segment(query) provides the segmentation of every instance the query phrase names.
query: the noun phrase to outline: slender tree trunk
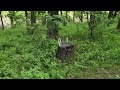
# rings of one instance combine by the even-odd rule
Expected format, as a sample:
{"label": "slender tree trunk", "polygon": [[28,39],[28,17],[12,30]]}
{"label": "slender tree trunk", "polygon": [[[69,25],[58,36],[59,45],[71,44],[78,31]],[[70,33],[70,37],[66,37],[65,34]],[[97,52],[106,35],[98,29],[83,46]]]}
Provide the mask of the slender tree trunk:
{"label": "slender tree trunk", "polygon": [[81,14],[80,19],[82,23],[83,21],[83,11],[81,11]]}
{"label": "slender tree trunk", "polygon": [[[47,24],[48,29],[47,32],[48,37],[50,38],[57,39],[58,34],[58,30],[57,30],[54,28],[49,28]],[[52,18],[53,16],[54,15],[58,15],[60,13],[57,11],[48,11],[48,13]],[[52,19],[52,21],[56,20],[57,19]]]}
{"label": "slender tree trunk", "polygon": [[87,16],[87,21],[89,21],[89,12],[88,11],[86,12]]}
{"label": "slender tree trunk", "polygon": [[28,21],[28,13],[29,12],[25,11],[26,23],[27,24],[28,24],[27,19]]}
{"label": "slender tree trunk", "polygon": [[73,11],[73,23],[75,20],[75,11]]}
{"label": "slender tree trunk", "polygon": [[27,30],[29,30],[29,26],[28,17],[28,11],[25,11],[26,23]]}
{"label": "slender tree trunk", "polygon": [[0,11],[0,15],[2,26],[3,31],[4,29],[4,27],[2,15],[2,11]]}
{"label": "slender tree trunk", "polygon": [[66,10],[66,20],[68,17],[68,12]]}
{"label": "slender tree trunk", "polygon": [[91,14],[90,12],[90,18],[89,27],[91,40],[93,37],[93,33],[95,22],[95,17],[92,12]]}
{"label": "slender tree trunk", "polygon": [[31,11],[31,18],[30,19],[31,23],[31,27],[29,31],[28,32],[29,34],[33,34],[35,30],[36,18],[36,11]]}
{"label": "slender tree trunk", "polygon": [[115,11],[113,19],[114,18],[117,16],[118,11]]}
{"label": "slender tree trunk", "polygon": [[36,11],[31,11],[31,25],[33,26],[36,22]]}
{"label": "slender tree trunk", "polygon": [[83,10],[81,13],[81,22],[83,22]]}
{"label": "slender tree trunk", "polygon": [[42,14],[40,13],[42,12],[38,11],[38,15]]}
{"label": "slender tree trunk", "polygon": [[62,11],[60,11],[61,17],[62,15]]}
{"label": "slender tree trunk", "polygon": [[[41,19],[42,21],[42,25],[46,25],[46,18],[44,18],[44,15]],[[47,12],[45,11],[37,11],[36,15],[37,14],[38,15],[42,15]]]}
{"label": "slender tree trunk", "polygon": [[120,19],[119,17],[118,22],[116,29],[118,29],[120,32]]}
{"label": "slender tree trunk", "polygon": [[109,19],[114,17],[114,11],[109,11],[108,17]]}
{"label": "slender tree trunk", "polygon": [[48,11],[48,13],[50,16],[57,15],[58,15],[58,11]]}
{"label": "slender tree trunk", "polygon": [[13,23],[14,21],[14,17],[13,19],[14,15],[14,11],[9,11],[11,23],[11,27],[15,24]]}
{"label": "slender tree trunk", "polygon": [[119,11],[109,11],[108,19],[109,17],[109,19],[112,18],[114,19],[117,15],[117,12]]}

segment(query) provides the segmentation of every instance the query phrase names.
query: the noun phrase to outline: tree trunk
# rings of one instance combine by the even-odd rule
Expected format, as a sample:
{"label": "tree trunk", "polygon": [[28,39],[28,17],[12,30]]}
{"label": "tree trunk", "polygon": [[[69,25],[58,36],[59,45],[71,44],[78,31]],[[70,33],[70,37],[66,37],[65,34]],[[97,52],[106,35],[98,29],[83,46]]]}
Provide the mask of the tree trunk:
{"label": "tree trunk", "polygon": [[89,21],[89,12],[88,11],[86,12],[87,16],[87,21]]}
{"label": "tree trunk", "polygon": [[29,30],[29,26],[28,17],[28,11],[25,11],[26,23],[27,30]]}
{"label": "tree trunk", "polygon": [[109,19],[114,17],[114,11],[109,11],[108,19],[109,17]]}
{"label": "tree trunk", "polygon": [[2,26],[3,31],[4,29],[4,27],[2,15],[2,11],[0,11],[0,15]]}
{"label": "tree trunk", "polygon": [[38,11],[38,15],[42,14],[41,13],[41,11]]}
{"label": "tree trunk", "polygon": [[[41,19],[42,20],[41,24],[42,22],[42,25],[46,25],[46,17],[45,19],[43,15]],[[37,11],[37,15],[42,15],[47,12],[45,11]]]}
{"label": "tree trunk", "polygon": [[117,16],[118,11],[115,11],[113,19],[114,18]]}
{"label": "tree trunk", "polygon": [[120,32],[120,19],[119,17],[118,22],[116,29],[118,29]]}
{"label": "tree trunk", "polygon": [[68,19],[68,14],[66,10],[66,19]]}
{"label": "tree trunk", "polygon": [[81,11],[80,21],[83,22],[83,11]]}
{"label": "tree trunk", "polygon": [[11,27],[15,24],[13,23],[14,21],[14,13],[16,12],[12,11],[9,11],[11,23]]}
{"label": "tree trunk", "polygon": [[61,15],[62,17],[62,11],[60,11]]}
{"label": "tree trunk", "polygon": [[36,22],[36,11],[31,11],[31,25],[33,26]]}
{"label": "tree trunk", "polygon": [[47,22],[46,18],[43,17],[42,20],[42,25],[46,25],[46,21]]}
{"label": "tree trunk", "polygon": [[95,17],[93,13],[90,13],[90,22],[88,23],[89,25],[90,34],[90,38],[93,39],[93,32],[95,24]]}
{"label": "tree trunk", "polygon": [[[25,13],[26,21],[28,19],[28,12],[26,10]],[[26,23],[27,23],[28,22],[26,22]]]}
{"label": "tree trunk", "polygon": [[57,58],[63,61],[66,60],[70,60],[72,57],[74,53],[74,45],[73,45],[70,43],[62,43],[60,47],[59,45],[58,48],[56,55],[56,59]]}
{"label": "tree trunk", "polygon": [[57,15],[58,15],[58,11],[48,11],[48,13],[50,16]]}
{"label": "tree trunk", "polygon": [[81,22],[83,22],[83,10],[81,13]]}
{"label": "tree trunk", "polygon": [[[58,35],[58,30],[57,30],[54,28],[50,28],[47,26],[48,27],[47,34],[48,38],[50,38],[57,39]],[[52,18],[53,16],[54,15],[58,15],[59,14],[58,11],[48,11],[48,13]],[[57,19],[52,19],[52,21],[56,20]]]}
{"label": "tree trunk", "polygon": [[73,11],[73,23],[75,20],[75,11]]}
{"label": "tree trunk", "polygon": [[48,39],[49,38],[57,39],[58,35],[58,30],[53,29],[48,29],[47,32]]}
{"label": "tree trunk", "polygon": [[31,11],[31,16],[30,21],[31,19],[31,24],[32,28],[31,29],[30,34],[33,34],[35,29],[36,19],[36,11]]}

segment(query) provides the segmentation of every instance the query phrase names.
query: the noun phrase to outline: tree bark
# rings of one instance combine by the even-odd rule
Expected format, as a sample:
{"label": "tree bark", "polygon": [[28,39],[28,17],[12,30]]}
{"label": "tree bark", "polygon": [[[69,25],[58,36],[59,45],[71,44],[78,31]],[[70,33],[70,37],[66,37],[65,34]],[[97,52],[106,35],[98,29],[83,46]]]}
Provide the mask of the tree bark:
{"label": "tree bark", "polygon": [[62,43],[60,47],[59,45],[58,48],[56,55],[56,59],[57,58],[63,61],[66,60],[70,60],[72,57],[74,53],[74,45],[73,45],[70,43]]}
{"label": "tree bark", "polygon": [[14,25],[14,23],[15,11],[9,11],[11,23],[11,27],[15,26]]}
{"label": "tree bark", "polygon": [[75,11],[73,11],[73,23],[75,20]]}
{"label": "tree bark", "polygon": [[31,11],[31,18],[30,19],[31,23],[31,27],[29,33],[29,34],[33,34],[35,30],[36,18],[36,11]]}
{"label": "tree bark", "polygon": [[26,10],[25,13],[26,21],[28,18],[28,12]]}
{"label": "tree bark", "polygon": [[114,11],[109,11],[108,17],[109,19],[114,17]]}
{"label": "tree bark", "polygon": [[[57,39],[58,34],[58,30],[55,29],[57,28],[49,28],[47,24],[48,29],[47,32],[48,39],[49,38]],[[52,18],[53,16],[54,15],[58,15],[60,13],[57,11],[48,11],[48,13]],[[52,21],[51,22],[55,20],[57,19],[52,19]]]}
{"label": "tree bark", "polygon": [[66,19],[68,19],[68,12],[66,10]]}
{"label": "tree bark", "polygon": [[48,13],[50,16],[57,15],[58,15],[58,11],[48,11]]}
{"label": "tree bark", "polygon": [[4,29],[4,25],[2,15],[2,11],[0,11],[0,15],[2,26],[3,31]]}
{"label": "tree bark", "polygon": [[86,12],[87,16],[87,21],[89,21],[89,12],[88,11]]}
{"label": "tree bark", "polygon": [[38,15],[42,14],[40,13],[42,12],[38,11]]}
{"label": "tree bark", "polygon": [[29,30],[29,26],[28,17],[28,11],[25,11],[26,23],[27,30]]}
{"label": "tree bark", "polygon": [[31,25],[33,26],[36,22],[36,11],[31,11]]}
{"label": "tree bark", "polygon": [[62,17],[62,11],[60,11],[61,15]]}
{"label": "tree bark", "polygon": [[117,16],[118,11],[115,11],[113,19],[114,18]]}
{"label": "tree bark", "polygon": [[14,15],[15,17],[14,13],[16,12],[12,11],[9,11],[11,23],[11,27],[15,24],[13,23],[14,21]]}
{"label": "tree bark", "polygon": [[119,17],[118,22],[116,29],[118,29],[120,32],[120,19]]}
{"label": "tree bark", "polygon": [[80,21],[83,22],[83,11],[81,11]]}
{"label": "tree bark", "polygon": [[95,17],[93,13],[90,13],[90,22],[87,24],[89,24],[90,36],[92,39],[93,37],[93,33],[95,22]]}

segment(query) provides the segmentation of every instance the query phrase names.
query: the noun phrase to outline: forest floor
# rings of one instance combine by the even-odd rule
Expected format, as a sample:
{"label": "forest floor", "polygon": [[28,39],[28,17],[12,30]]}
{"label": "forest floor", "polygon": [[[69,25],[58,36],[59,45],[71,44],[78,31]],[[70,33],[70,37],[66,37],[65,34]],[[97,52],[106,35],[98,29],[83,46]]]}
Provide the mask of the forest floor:
{"label": "forest floor", "polygon": [[55,56],[58,45],[57,41],[55,40],[46,38],[46,30],[47,30],[45,26],[40,26],[40,29],[35,31],[35,35],[28,35],[27,32],[26,28],[24,26],[11,29],[8,28],[4,30],[0,30],[0,78],[3,79],[27,79],[35,78],[46,79],[98,79],[119,79],[120,77],[120,34],[116,29],[115,31],[116,24],[113,24],[108,27],[109,26],[102,27],[95,31],[94,33],[94,37],[91,41],[89,38],[88,25],[85,23],[81,23],[76,27],[77,23],[70,23],[66,26],[61,26],[61,30],[59,32],[59,38],[60,36],[63,42],[68,37],[69,41],[75,45],[75,53],[73,58],[72,59],[71,63],[68,64],[67,62],[62,63],[61,61],[56,59]]}

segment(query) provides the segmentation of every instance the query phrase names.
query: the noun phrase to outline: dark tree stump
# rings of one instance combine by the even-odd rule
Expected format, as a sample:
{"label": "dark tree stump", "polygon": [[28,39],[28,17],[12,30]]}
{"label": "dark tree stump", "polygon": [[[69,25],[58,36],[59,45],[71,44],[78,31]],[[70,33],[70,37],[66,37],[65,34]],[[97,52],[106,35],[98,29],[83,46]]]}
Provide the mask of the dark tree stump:
{"label": "dark tree stump", "polygon": [[58,31],[53,29],[51,29],[47,30],[48,39],[49,38],[57,39],[58,35]]}
{"label": "dark tree stump", "polygon": [[56,54],[56,58],[57,58],[63,61],[64,60],[70,60],[74,52],[74,45],[73,45],[70,43],[64,43],[62,44],[60,45],[62,46],[58,46],[58,50]]}

